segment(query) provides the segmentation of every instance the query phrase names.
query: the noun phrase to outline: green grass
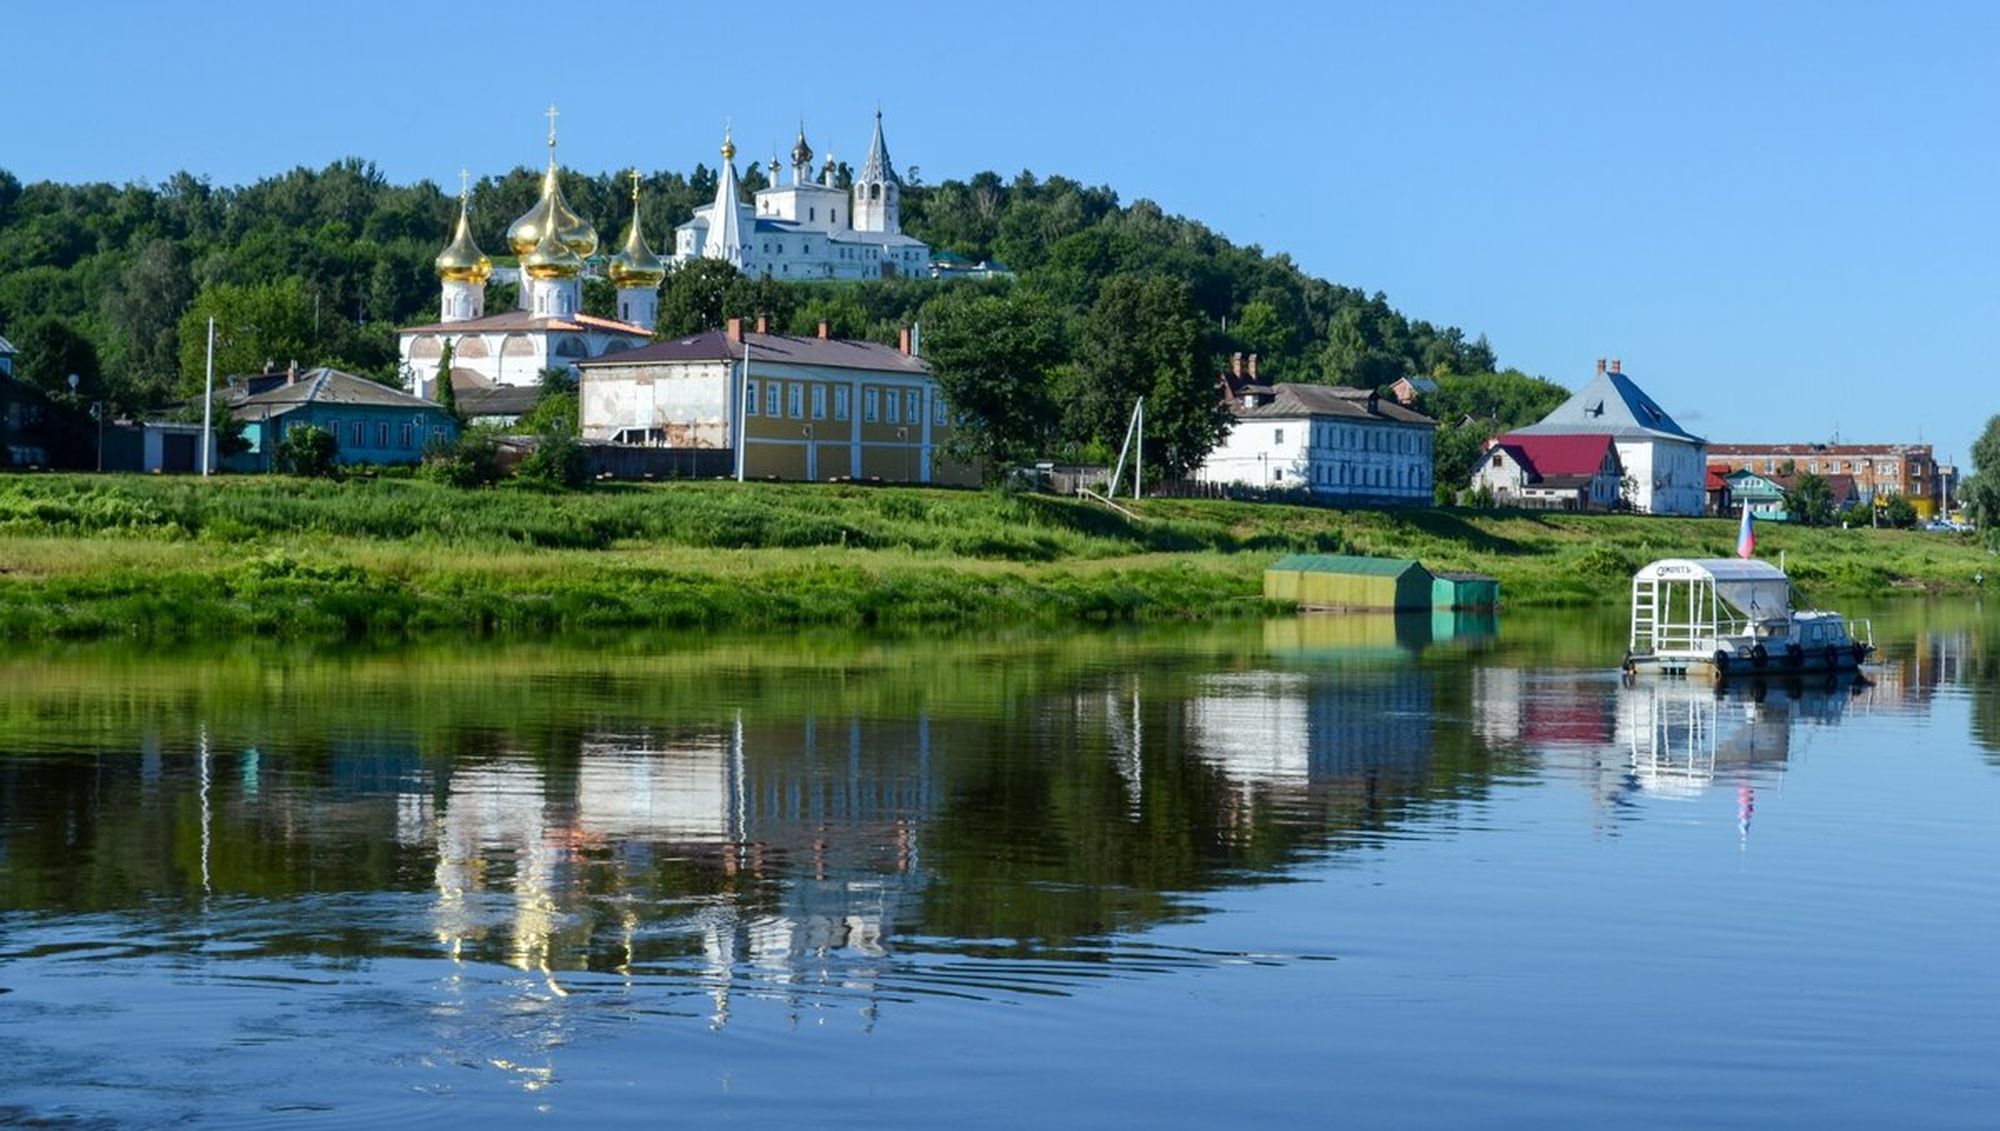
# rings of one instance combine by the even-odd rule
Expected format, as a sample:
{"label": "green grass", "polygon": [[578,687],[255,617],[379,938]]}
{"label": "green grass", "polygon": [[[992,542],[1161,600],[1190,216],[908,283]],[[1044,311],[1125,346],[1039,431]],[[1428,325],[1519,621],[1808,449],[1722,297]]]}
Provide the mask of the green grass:
{"label": "green grass", "polygon": [[[1504,599],[1513,606],[1621,602],[1631,570],[1657,556],[1727,556],[1735,545],[1733,521],[1455,511],[1354,512],[1208,501],[1145,500],[1136,522],[1101,506],[1060,498],[917,489],[714,483],[607,486],[576,495],[509,487],[465,491],[413,479],[330,482],[257,477],[213,480],[44,475],[0,477],[0,638],[200,639],[245,634],[308,638],[450,633],[538,633],[597,628],[762,628],[807,625],[909,629],[932,625],[1127,622],[1262,613],[1261,570],[1282,552],[1368,553],[1419,558],[1434,569],[1476,569],[1502,578]],[[1791,574],[1815,596],[1964,588],[1994,560],[1968,538],[1912,532],[1771,528],[1760,530],[1760,552],[1786,551]]]}

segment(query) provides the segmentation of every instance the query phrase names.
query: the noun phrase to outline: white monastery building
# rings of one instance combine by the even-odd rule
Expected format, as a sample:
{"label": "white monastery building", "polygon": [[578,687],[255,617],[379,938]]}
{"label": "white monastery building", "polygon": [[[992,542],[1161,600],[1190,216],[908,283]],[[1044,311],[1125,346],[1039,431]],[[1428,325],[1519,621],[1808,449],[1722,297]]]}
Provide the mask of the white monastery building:
{"label": "white monastery building", "polygon": [[734,162],[736,147],[726,134],[721,150],[723,161],[714,202],[696,209],[692,219],[676,228],[674,265],[705,258],[727,261],[747,275],[797,280],[926,277],[930,274],[930,249],[925,243],[900,232],[901,181],[890,162],[878,110],[869,152],[850,189],[835,186],[836,163],[829,153],[815,181],[812,166],[814,155],[801,128],[792,151],[791,183],[781,184],[781,168],[775,156],[770,165],[769,186],[757,192],[753,203],[742,203]]}
{"label": "white monastery building", "polygon": [[[1194,473],[1196,481],[1308,492],[1315,500],[1371,506],[1425,506],[1433,499],[1433,419],[1366,389],[1291,383],[1236,385],[1224,377],[1231,394],[1228,403],[1234,422],[1227,436]],[[1249,381],[1255,382],[1254,358]]]}
{"label": "white monastery building", "polygon": [[1706,501],[1706,440],[1685,430],[1622,371],[1619,361],[1598,360],[1596,377],[1540,422],[1516,431],[1513,436],[1605,434],[1611,435],[1623,473],[1631,484],[1630,505],[1638,513],[1692,516],[1704,514]]}

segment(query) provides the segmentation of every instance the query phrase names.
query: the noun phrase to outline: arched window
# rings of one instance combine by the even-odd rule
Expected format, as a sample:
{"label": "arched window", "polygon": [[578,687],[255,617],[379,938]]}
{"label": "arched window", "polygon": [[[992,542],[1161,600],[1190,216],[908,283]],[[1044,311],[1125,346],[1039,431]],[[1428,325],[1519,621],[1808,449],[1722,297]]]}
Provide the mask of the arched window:
{"label": "arched window", "polygon": [[869,196],[871,201],[879,201],[881,198],[881,185],[879,183],[870,185]]}

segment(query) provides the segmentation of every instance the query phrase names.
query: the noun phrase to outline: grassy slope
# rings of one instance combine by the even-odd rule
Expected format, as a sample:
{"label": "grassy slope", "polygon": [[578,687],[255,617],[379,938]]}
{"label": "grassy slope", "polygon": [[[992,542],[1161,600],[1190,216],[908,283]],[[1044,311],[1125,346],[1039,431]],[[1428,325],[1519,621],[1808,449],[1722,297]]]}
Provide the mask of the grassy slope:
{"label": "grassy slope", "polygon": [[[1435,568],[1474,568],[1499,575],[1511,605],[1620,601],[1630,570],[1656,556],[1729,554],[1736,530],[1732,521],[1437,511],[1384,513],[1178,500],[1146,500],[1139,523],[1074,500],[943,491],[762,484],[619,485],[575,496],[506,488],[464,492],[412,480],[329,483],[263,478],[209,482],[90,476],[0,476],[0,637],[198,637],[246,632],[301,635],[648,626],[916,625],[1007,621],[1058,622],[1195,618],[1261,611],[1261,571],[1276,554],[1300,549],[1416,556]],[[1965,538],[1901,532],[1768,529],[1760,533],[1761,552],[1789,551],[1791,573],[1816,594],[1876,593],[1914,582],[1961,588],[1992,560]]]}

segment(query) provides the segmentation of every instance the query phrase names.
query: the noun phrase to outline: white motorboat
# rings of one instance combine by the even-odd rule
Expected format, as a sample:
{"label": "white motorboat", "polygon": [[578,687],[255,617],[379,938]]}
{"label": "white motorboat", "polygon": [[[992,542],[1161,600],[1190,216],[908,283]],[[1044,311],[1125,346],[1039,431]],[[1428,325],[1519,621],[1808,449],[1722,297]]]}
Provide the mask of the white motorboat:
{"label": "white motorboat", "polygon": [[1635,573],[1632,584],[1630,636],[1623,667],[1627,674],[1721,678],[1854,671],[1875,651],[1869,621],[1850,622],[1838,612],[1795,608],[1789,578],[1776,566],[1763,560],[1725,559],[1669,559],[1653,562]]}

